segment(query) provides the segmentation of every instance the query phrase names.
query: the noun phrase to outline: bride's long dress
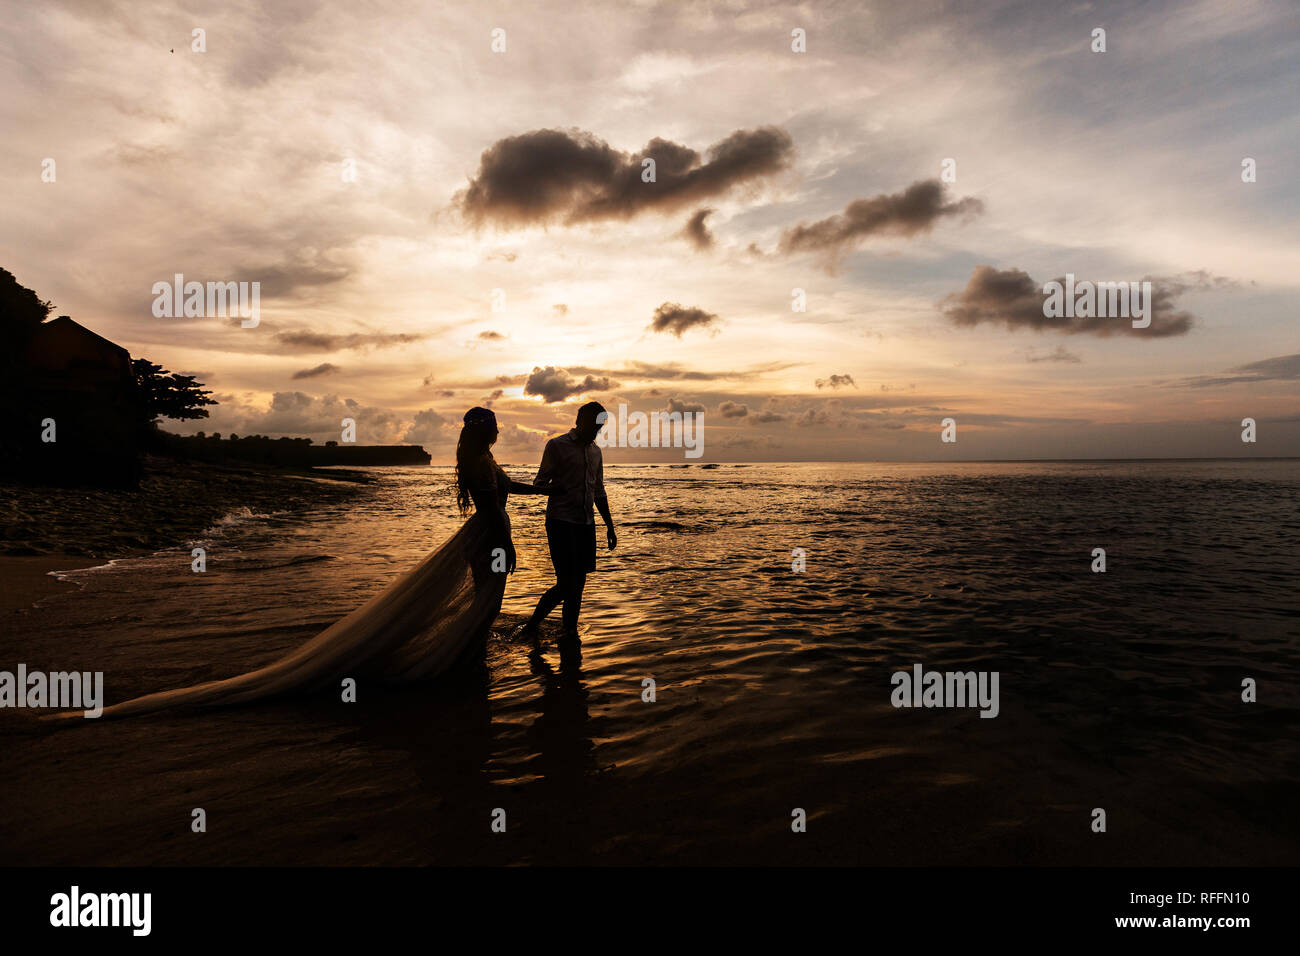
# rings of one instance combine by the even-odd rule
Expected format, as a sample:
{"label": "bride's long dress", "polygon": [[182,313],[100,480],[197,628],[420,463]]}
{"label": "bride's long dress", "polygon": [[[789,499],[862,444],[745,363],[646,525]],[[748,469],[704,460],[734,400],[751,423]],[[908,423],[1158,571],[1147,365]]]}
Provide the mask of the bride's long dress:
{"label": "bride's long dress", "polygon": [[[477,510],[447,541],[375,597],[287,655],[269,665],[238,676],[185,688],[158,692],[106,707],[100,718],[129,716],[177,706],[233,705],[296,691],[316,689],[347,677],[377,679],[383,682],[406,682],[433,677],[449,667],[471,644],[485,638],[501,607],[507,574],[492,569],[492,551],[503,543],[486,516]],[[494,464],[489,494],[494,494],[504,513],[510,479]],[[83,710],[49,715],[42,719],[84,718]]]}

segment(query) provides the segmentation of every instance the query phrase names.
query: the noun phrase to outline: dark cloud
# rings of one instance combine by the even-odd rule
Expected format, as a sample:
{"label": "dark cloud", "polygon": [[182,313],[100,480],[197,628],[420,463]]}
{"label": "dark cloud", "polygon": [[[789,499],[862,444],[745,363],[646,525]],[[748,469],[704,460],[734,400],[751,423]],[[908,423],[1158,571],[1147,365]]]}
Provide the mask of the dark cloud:
{"label": "dark cloud", "polygon": [[747,416],[749,412],[747,405],[730,401],[724,401],[718,406],[720,415],[725,418],[742,418]]}
{"label": "dark cloud", "polygon": [[341,371],[339,367],[331,363],[323,363],[313,367],[294,372],[291,378],[296,380],[313,378]]}
{"label": "dark cloud", "polygon": [[770,411],[763,411],[754,415],[754,420],[760,423],[768,423],[781,422],[786,420],[787,416],[781,413]]}
{"label": "dark cloud", "polygon": [[1254,383],[1268,381],[1292,381],[1300,379],[1300,352],[1252,362],[1230,369],[1228,374],[1217,376],[1199,376],[1183,380],[1175,384],[1182,386],[1201,387],[1219,386],[1243,383]]}
{"label": "dark cloud", "polygon": [[507,337],[503,334],[492,330],[486,330],[478,334],[477,338],[481,340],[494,341],[503,340]]}
{"label": "dark cloud", "polygon": [[619,383],[608,378],[589,375],[580,380],[574,378],[565,370],[549,366],[545,368],[535,367],[524,383],[523,391],[525,395],[536,395],[542,397],[546,403],[560,402],[571,396],[589,392],[604,392],[618,387]]}
{"label": "dark cloud", "polygon": [[815,222],[797,225],[784,232],[781,241],[781,250],[787,253],[812,251],[827,253],[833,258],[851,249],[864,239],[876,235],[910,236],[931,230],[938,220],[944,217],[977,214],[985,208],[980,200],[970,197],[955,201],[946,201],[944,186],[938,179],[915,182],[902,192],[890,195],[883,194],[850,202],[843,213]]}
{"label": "dark cloud", "polygon": [[400,333],[357,333],[338,335],[305,331],[276,333],[275,340],[289,352],[330,352],[343,350],[377,348],[414,343],[424,339],[427,335]]}
{"label": "dark cloud", "polygon": [[688,239],[697,250],[703,251],[712,247],[714,243],[714,237],[708,229],[705,220],[714,210],[710,208],[702,208],[695,212],[688,221],[683,231],[683,235]]}
{"label": "dark cloud", "polygon": [[[1187,334],[1196,319],[1190,312],[1174,310],[1175,299],[1189,289],[1209,287],[1209,281],[1194,273],[1189,280],[1145,277],[1142,281],[1152,281],[1150,327],[1133,329],[1130,319],[1110,317],[1049,317],[1044,315],[1045,295],[1042,284],[1035,282],[1026,272],[1017,269],[1001,270],[982,264],[975,268],[964,290],[947,296],[939,305],[948,320],[959,326],[971,327],[984,323],[1002,323],[1009,329],[1027,328],[1036,331],[1050,330],[1068,334],[1089,334],[1104,337],[1119,335],[1163,337]],[[1064,275],[1054,281],[1065,283]]]}
{"label": "dark cloud", "polygon": [[[454,202],[471,223],[510,227],[556,222],[572,223],[629,218],[650,209],[666,212],[725,193],[736,185],[768,176],[788,166],[793,154],[793,141],[787,133],[773,126],[737,131],[710,147],[703,158],[693,149],[655,137],[636,155],[618,151],[590,133],[580,130],[542,129],[502,139],[483,152],[478,171],[467,188],[456,195]],[[648,157],[655,160],[655,182],[642,182],[642,161]]]}
{"label": "dark cloud", "polygon": [[675,303],[665,302],[656,309],[651,324],[647,327],[656,332],[669,332],[679,338],[686,331],[692,328],[702,328],[711,326],[718,320],[718,316],[696,307],[687,308]]}
{"label": "dark cloud", "polygon": [[816,380],[815,384],[818,389],[829,388],[836,389],[843,387],[852,387],[856,388],[856,384],[851,375],[845,374],[832,374],[829,378]]}

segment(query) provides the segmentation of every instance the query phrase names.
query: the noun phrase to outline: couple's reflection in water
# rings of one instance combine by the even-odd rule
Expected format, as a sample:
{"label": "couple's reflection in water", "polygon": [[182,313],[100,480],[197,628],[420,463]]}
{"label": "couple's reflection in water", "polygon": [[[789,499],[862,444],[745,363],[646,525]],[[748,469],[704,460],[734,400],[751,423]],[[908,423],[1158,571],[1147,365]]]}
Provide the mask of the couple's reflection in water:
{"label": "couple's reflection in water", "polygon": [[409,812],[429,814],[428,826],[412,834],[412,853],[437,861],[462,854],[478,859],[490,847],[506,852],[506,844],[492,842],[487,819],[492,808],[505,807],[511,832],[534,829],[549,818],[569,817],[589,799],[597,769],[580,643],[576,639],[557,636],[551,640],[512,642],[494,634],[431,684],[375,695],[363,710],[358,728],[360,745],[375,759],[384,751],[401,754],[400,763],[418,779],[418,792],[395,794]]}
{"label": "couple's reflection in water", "polygon": [[529,748],[537,760],[539,774],[543,780],[561,783],[577,783],[596,770],[595,748],[589,734],[588,692],[583,682],[581,645],[578,638],[566,635],[558,640],[558,671],[550,662],[540,643],[535,643],[528,656],[530,672],[539,683],[541,693],[537,700],[537,715],[526,733]]}

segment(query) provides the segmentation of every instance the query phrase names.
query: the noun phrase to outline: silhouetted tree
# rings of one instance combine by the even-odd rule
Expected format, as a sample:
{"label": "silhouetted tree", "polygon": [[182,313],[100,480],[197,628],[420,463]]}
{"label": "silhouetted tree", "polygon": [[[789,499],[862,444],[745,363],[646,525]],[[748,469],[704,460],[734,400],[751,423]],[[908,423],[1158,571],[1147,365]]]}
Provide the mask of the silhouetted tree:
{"label": "silhouetted tree", "polygon": [[207,418],[209,414],[205,406],[218,404],[194,377],[170,372],[160,366],[145,359],[136,359],[131,363],[136,376],[137,398],[143,415],[149,423],[161,418],[184,420]]}
{"label": "silhouetted tree", "polygon": [[53,307],[51,302],[43,300],[32,290],[22,286],[8,270],[0,268],[0,355],[5,365],[15,364],[20,361],[35,330],[48,316]]}

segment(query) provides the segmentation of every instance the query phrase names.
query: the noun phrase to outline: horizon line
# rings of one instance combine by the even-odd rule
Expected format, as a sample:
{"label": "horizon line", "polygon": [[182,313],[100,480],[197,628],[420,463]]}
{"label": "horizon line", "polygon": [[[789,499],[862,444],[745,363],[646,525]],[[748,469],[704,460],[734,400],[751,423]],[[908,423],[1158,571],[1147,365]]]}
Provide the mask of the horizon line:
{"label": "horizon line", "polygon": [[[1092,458],[1025,458],[1003,459],[795,459],[773,460],[732,460],[708,462],[702,461],[682,462],[687,465],[718,464],[924,464],[934,463],[951,464],[974,463],[1029,463],[1084,462],[1112,463],[1117,462],[1151,462],[1174,461],[1184,462],[1203,461],[1300,461],[1300,456],[1253,456],[1243,457],[1221,456],[1199,456],[1193,457]],[[630,466],[672,464],[677,462],[643,461],[639,462],[605,462],[605,464],[615,466],[625,465]]]}

